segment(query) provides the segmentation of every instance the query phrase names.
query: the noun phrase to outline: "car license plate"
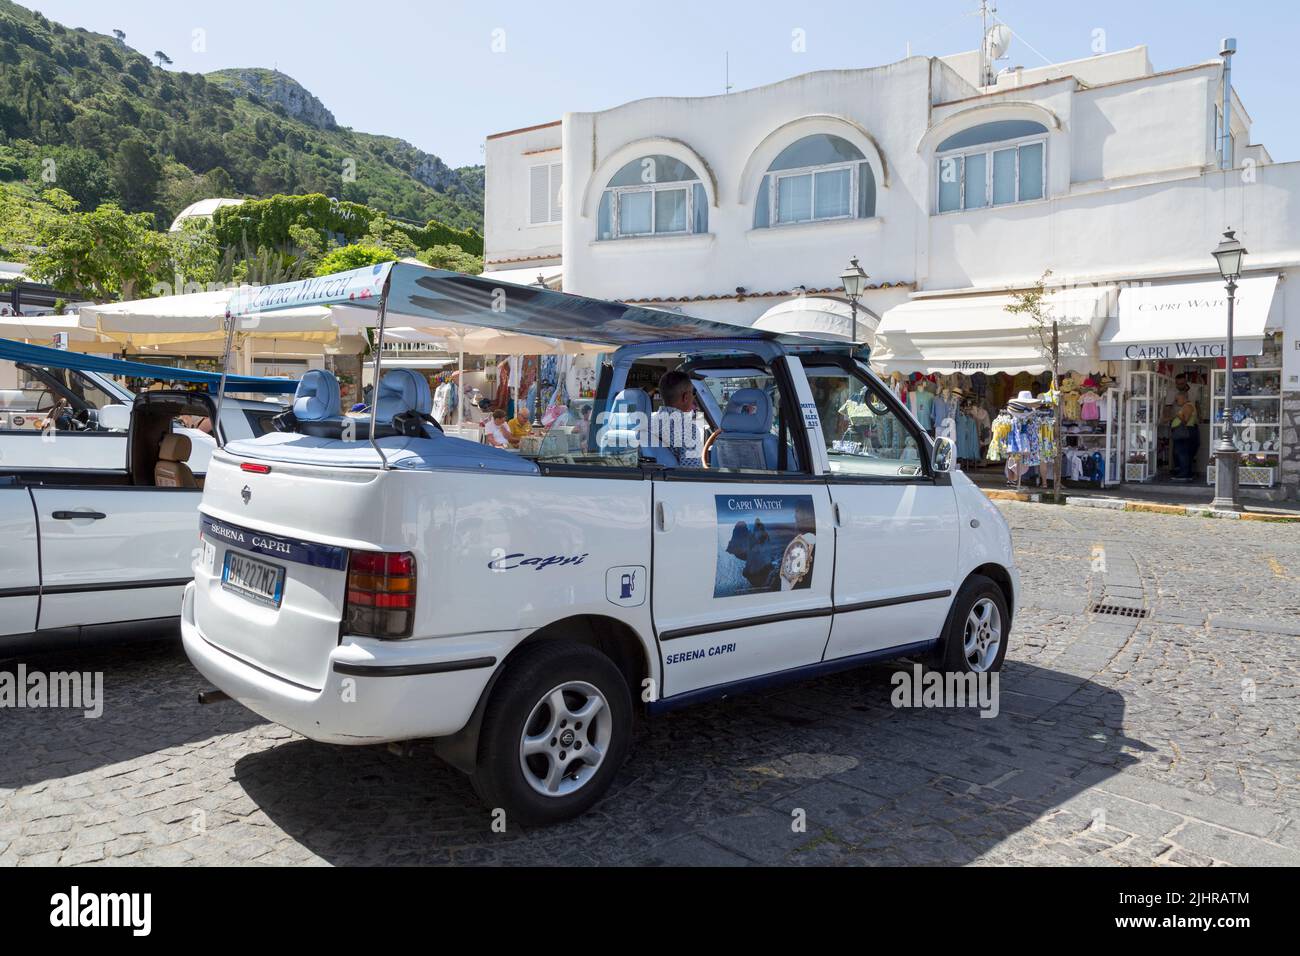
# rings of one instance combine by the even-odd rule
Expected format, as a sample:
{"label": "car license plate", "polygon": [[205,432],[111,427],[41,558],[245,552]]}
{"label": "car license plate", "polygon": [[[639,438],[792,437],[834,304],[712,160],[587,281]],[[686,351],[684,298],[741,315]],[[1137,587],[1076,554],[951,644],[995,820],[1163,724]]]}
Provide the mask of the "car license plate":
{"label": "car license plate", "polygon": [[223,566],[222,581],[223,588],[236,592],[256,602],[279,608],[282,600],[285,571],[283,567],[256,560],[234,551],[227,550]]}

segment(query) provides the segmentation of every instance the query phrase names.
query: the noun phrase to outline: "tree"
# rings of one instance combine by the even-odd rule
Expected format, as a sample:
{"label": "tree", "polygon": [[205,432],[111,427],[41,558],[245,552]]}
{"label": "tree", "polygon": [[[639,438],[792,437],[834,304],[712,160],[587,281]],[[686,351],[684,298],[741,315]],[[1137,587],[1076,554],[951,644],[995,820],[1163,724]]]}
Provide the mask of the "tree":
{"label": "tree", "polygon": [[1053,498],[1058,502],[1061,498],[1063,449],[1062,444],[1062,412],[1059,398],[1060,382],[1060,336],[1058,320],[1054,317],[1051,305],[1046,301],[1048,293],[1044,285],[1052,273],[1049,268],[1030,289],[1013,294],[1014,302],[1004,308],[1010,313],[1026,315],[1031,322],[1033,335],[1041,352],[1049,363],[1052,371],[1052,391],[1057,395],[1054,402],[1055,444],[1054,479]]}
{"label": "tree", "polygon": [[162,51],[159,50],[154,52],[153,57],[157,60],[157,64],[159,68],[165,65],[172,65],[173,61]]}
{"label": "tree", "polygon": [[143,211],[152,208],[156,198],[161,175],[160,167],[144,143],[136,139],[127,139],[119,146],[114,164],[114,177],[119,194],[126,208],[132,211]]}
{"label": "tree", "polygon": [[113,29],[112,33],[117,40],[121,45],[125,45],[126,33],[119,29]]}
{"label": "tree", "polygon": [[172,267],[175,277],[174,294],[182,294],[203,289],[218,281],[218,270],[220,266],[221,251],[216,243],[210,220],[206,218],[192,217],[183,221],[178,232],[166,234],[171,250]]}
{"label": "tree", "polygon": [[109,169],[94,151],[78,147],[58,145],[31,151],[26,164],[28,179],[39,188],[59,188],[71,195],[82,208],[95,208],[103,202],[117,198],[117,193]]}
{"label": "tree", "polygon": [[[146,297],[156,282],[171,282],[172,251],[167,236],[153,230],[153,216],[147,213],[130,214],[114,203],[105,203],[92,212],[76,211],[74,202],[67,213],[44,223],[37,236],[37,242],[41,249],[31,257],[28,273],[34,280],[48,283],[60,291],[87,294],[97,302]],[[45,195],[52,201],[60,201],[62,197],[48,195],[59,191],[50,191]]]}
{"label": "tree", "polygon": [[27,261],[38,246],[38,238],[42,230],[50,221],[61,217],[77,207],[76,200],[61,190],[48,190],[44,200],[33,197],[18,187],[0,184],[0,259],[15,261]]}
{"label": "tree", "polygon": [[324,257],[316,268],[316,276],[323,276],[391,261],[395,261],[398,257],[387,249],[372,245],[354,244],[333,250]]}
{"label": "tree", "polygon": [[419,253],[418,258],[422,261],[435,268],[475,275],[483,271],[483,258],[474,255],[453,244],[431,246]]}

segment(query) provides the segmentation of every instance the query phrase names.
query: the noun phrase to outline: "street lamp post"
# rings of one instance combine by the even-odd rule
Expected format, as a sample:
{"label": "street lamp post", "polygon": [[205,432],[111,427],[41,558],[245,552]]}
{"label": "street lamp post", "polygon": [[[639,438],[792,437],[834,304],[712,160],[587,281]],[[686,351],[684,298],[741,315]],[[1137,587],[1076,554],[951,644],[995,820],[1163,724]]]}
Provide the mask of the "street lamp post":
{"label": "street lamp post", "polygon": [[1235,296],[1243,258],[1247,251],[1236,238],[1232,229],[1225,231],[1223,239],[1213,253],[1226,286],[1227,296],[1227,327],[1225,367],[1225,388],[1220,441],[1215,448],[1215,493],[1211,506],[1217,510],[1234,511],[1243,510],[1238,497],[1238,470],[1239,458],[1233,435],[1233,376],[1234,346],[1233,331]]}
{"label": "street lamp post", "polygon": [[851,341],[855,346],[858,340],[857,313],[859,300],[866,286],[868,276],[860,266],[857,256],[851,258],[849,267],[840,276],[843,288],[850,302],[852,320]]}

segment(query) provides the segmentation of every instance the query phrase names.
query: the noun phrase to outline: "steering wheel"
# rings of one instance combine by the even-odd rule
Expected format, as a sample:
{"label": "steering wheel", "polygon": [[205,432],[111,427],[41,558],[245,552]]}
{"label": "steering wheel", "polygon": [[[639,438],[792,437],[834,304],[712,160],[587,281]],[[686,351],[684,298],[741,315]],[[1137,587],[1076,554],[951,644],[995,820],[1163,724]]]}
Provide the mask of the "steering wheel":
{"label": "steering wheel", "polygon": [[714,443],[719,436],[723,434],[722,429],[715,429],[706,439],[702,448],[702,465],[704,469],[709,469],[709,453]]}

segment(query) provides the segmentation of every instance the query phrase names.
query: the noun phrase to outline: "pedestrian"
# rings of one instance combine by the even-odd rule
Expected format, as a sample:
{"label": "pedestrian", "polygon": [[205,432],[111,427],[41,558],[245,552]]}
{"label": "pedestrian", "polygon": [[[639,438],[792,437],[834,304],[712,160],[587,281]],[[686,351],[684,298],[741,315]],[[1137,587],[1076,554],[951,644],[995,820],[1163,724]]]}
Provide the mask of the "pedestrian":
{"label": "pedestrian", "polygon": [[1178,385],[1172,408],[1171,428],[1172,446],[1175,470],[1174,479],[1181,482],[1190,482],[1194,480],[1193,471],[1199,445],[1199,427],[1196,406],[1192,403],[1188,384],[1184,381]]}

